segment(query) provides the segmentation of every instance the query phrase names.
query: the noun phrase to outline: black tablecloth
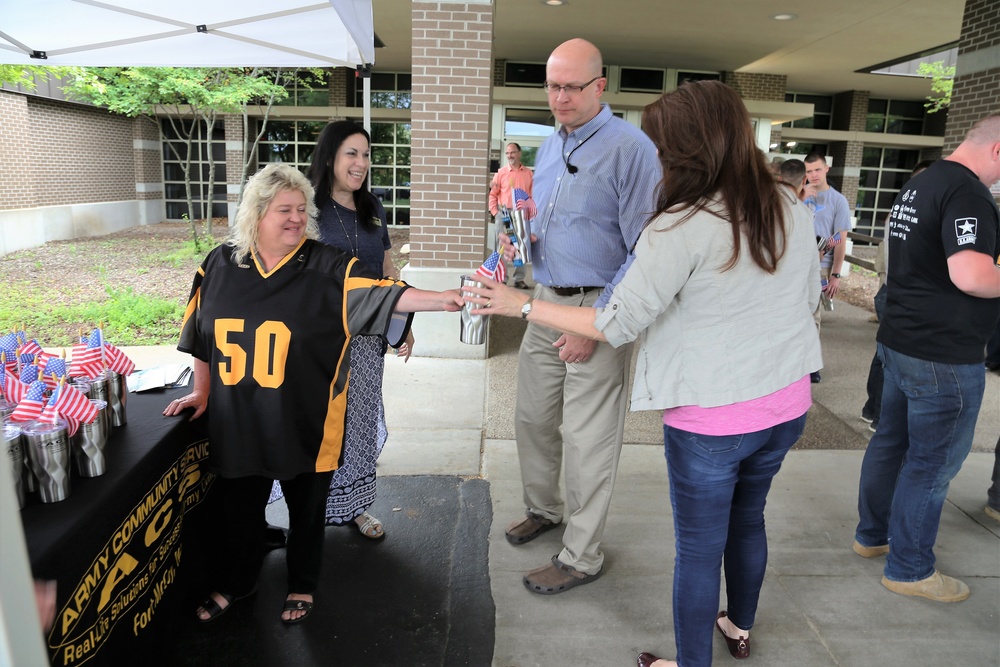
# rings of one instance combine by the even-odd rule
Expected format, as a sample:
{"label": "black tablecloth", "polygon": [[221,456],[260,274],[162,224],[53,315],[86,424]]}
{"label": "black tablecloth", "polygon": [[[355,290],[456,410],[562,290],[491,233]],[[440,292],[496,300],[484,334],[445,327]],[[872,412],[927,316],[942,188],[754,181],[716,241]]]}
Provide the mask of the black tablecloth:
{"label": "black tablecloth", "polygon": [[58,581],[57,616],[47,639],[52,665],[121,665],[157,655],[157,647],[168,636],[204,556],[202,540],[197,539],[209,510],[206,501],[213,477],[206,469],[208,450],[205,418],[190,422],[187,415],[167,418],[161,412],[171,398],[188,392],[187,388],[128,395],[126,425],[114,429],[106,448],[107,470],[101,477],[81,478],[74,473],[69,498],[57,503],[41,503],[35,494],[21,513],[34,578]]}

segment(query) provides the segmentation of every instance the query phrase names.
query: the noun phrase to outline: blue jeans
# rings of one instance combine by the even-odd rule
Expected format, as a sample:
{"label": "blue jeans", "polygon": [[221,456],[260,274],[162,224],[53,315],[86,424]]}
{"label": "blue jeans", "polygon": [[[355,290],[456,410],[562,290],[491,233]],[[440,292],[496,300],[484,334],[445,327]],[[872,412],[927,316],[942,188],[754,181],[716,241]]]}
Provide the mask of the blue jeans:
{"label": "blue jeans", "polygon": [[673,588],[673,612],[678,664],[684,667],[711,666],[713,627],[718,610],[720,590],[720,568],[724,558],[729,617],[736,626],[748,630],[754,625],[758,600],[767,562],[767,547],[763,510],[772,479],[778,471],[787,452],[802,434],[806,415],[768,429],[743,435],[706,436],[664,426],[664,437],[675,529],[676,554]]}
{"label": "blue jeans", "polygon": [[943,505],[951,481],[958,472],[971,449],[975,427],[985,388],[985,370],[981,363],[955,365],[925,361],[904,355],[879,343],[878,352],[884,363],[884,385],[879,428],[869,442],[862,465],[858,503],[859,521],[855,537],[864,546],[890,545],[883,574],[890,580],[905,582],[919,581],[932,575],[935,570],[934,546]]}

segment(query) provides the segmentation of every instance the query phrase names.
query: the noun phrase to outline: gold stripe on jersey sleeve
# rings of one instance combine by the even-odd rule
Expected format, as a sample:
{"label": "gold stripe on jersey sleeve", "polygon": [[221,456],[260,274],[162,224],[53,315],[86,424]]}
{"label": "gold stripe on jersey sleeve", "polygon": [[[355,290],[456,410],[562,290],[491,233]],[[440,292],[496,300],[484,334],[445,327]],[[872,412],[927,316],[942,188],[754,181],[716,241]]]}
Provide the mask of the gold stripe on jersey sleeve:
{"label": "gold stripe on jersey sleeve", "polygon": [[316,460],[315,472],[327,472],[338,468],[345,436],[346,406],[350,373],[347,369],[347,379],[343,384],[343,389],[337,394],[337,379],[344,370],[344,362],[349,349],[349,344],[345,344],[337,365],[337,371],[329,387],[329,400],[324,421],[323,437]]}

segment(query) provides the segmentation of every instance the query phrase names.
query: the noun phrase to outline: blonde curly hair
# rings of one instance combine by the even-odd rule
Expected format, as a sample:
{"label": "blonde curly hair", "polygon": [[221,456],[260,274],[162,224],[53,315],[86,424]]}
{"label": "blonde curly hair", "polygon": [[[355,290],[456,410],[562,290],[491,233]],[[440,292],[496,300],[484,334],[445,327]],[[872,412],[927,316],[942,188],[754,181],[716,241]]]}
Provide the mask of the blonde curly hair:
{"label": "blonde curly hair", "polygon": [[305,234],[306,238],[315,239],[319,237],[319,231],[316,219],[318,212],[314,202],[314,191],[309,181],[298,169],[286,164],[271,164],[264,167],[248,179],[244,190],[243,199],[238,208],[230,237],[227,244],[233,248],[232,258],[235,262],[245,262],[256,247],[259,237],[259,224],[272,200],[280,192],[288,190],[301,192],[306,199],[308,219]]}

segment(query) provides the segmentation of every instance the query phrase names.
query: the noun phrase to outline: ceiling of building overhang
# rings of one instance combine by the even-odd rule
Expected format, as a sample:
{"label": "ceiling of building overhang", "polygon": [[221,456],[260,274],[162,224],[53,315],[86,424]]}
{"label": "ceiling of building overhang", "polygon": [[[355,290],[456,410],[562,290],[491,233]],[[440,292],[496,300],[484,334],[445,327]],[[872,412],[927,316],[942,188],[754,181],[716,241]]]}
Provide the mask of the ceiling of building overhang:
{"label": "ceiling of building overhang", "polygon": [[[606,64],[705,70],[758,72],[785,75],[789,91],[833,93],[849,90],[868,90],[875,97],[918,99],[930,93],[930,84],[926,79],[855,73],[861,69],[958,41],[965,0],[839,0],[835,2],[796,3],[785,0],[570,0],[562,7],[549,7],[540,0],[496,0],[494,58],[543,63],[554,46],[571,37],[585,37],[601,48]],[[376,71],[410,71],[411,29],[411,2],[407,0],[373,0],[375,31],[387,47],[376,49]],[[796,13],[795,20],[777,21],[770,17],[782,13]]]}

